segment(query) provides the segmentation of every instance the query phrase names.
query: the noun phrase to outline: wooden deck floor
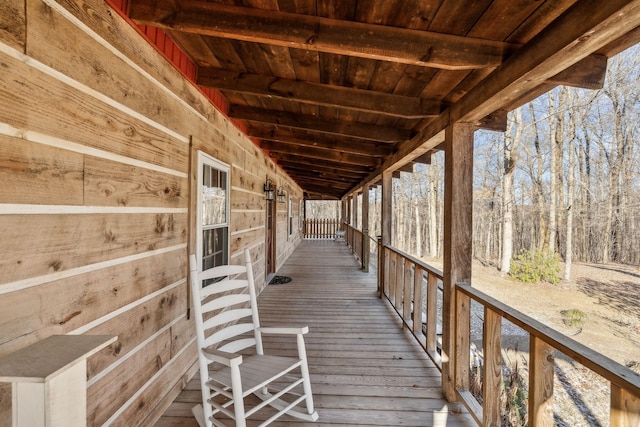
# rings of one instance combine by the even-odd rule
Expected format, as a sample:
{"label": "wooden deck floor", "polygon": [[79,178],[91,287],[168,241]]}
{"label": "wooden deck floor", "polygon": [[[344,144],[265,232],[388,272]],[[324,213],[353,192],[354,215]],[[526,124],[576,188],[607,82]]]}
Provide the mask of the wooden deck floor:
{"label": "wooden deck floor", "polygon": [[[476,426],[469,414],[451,409],[442,397],[439,372],[410,335],[403,330],[396,314],[376,294],[375,275],[361,272],[356,261],[345,244],[331,241],[304,241],[278,273],[293,278],[289,284],[267,286],[258,299],[262,324],[308,324],[311,332],[305,337],[309,361],[315,405],[320,417],[313,426]],[[161,427],[198,426],[189,411],[200,399],[199,382],[192,380],[156,425]],[[281,342],[284,338],[269,338],[265,343],[265,351],[274,354],[294,354],[294,347]],[[302,426],[307,424],[284,416],[272,426]]]}

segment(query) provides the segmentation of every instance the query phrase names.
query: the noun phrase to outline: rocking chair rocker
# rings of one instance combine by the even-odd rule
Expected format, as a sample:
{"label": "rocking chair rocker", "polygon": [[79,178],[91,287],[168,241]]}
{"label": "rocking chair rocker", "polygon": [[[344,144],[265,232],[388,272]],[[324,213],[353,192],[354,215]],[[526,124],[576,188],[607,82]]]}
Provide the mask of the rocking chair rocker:
{"label": "rocking chair rocker", "polygon": [[[220,413],[235,420],[236,427],[245,427],[247,418],[269,404],[278,411],[259,426],[266,426],[285,413],[306,421],[317,421],[318,415],[314,409],[303,335],[308,332],[308,327],[260,327],[252,269],[249,251],[245,250],[246,266],[230,265],[220,266],[198,273],[195,255],[190,255],[190,273],[193,305],[196,328],[203,404],[195,406],[192,411],[201,427],[226,426],[214,417]],[[262,334],[289,334],[297,336],[298,357],[283,357],[263,354]],[[261,402],[245,411],[245,398],[252,394],[260,398]],[[267,386],[276,381],[281,390],[271,392]],[[245,275],[245,279],[237,279],[237,275]],[[304,401],[306,405],[304,409],[299,406]],[[303,391],[298,392],[300,384]]]}

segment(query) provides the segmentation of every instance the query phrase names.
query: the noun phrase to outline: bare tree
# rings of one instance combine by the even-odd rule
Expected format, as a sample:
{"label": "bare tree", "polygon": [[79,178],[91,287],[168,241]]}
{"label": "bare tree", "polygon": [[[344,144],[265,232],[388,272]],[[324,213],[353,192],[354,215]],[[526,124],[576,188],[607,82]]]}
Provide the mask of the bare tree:
{"label": "bare tree", "polygon": [[514,176],[517,160],[517,151],[521,142],[522,128],[522,110],[519,108],[514,111],[509,120],[506,134],[504,135],[503,158],[504,167],[502,183],[502,226],[503,230],[502,237],[501,271],[504,275],[509,273],[513,254],[513,217],[514,199],[513,190]]}

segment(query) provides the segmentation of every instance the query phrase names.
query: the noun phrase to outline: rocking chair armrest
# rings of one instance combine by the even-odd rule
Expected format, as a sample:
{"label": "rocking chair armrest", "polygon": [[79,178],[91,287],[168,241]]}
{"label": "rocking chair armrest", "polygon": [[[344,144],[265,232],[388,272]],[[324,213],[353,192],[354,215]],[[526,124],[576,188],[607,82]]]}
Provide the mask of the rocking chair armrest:
{"label": "rocking chair armrest", "polygon": [[269,327],[260,327],[259,330],[261,333],[268,334],[272,334],[276,335],[279,334],[283,335],[287,335],[308,334],[309,330],[308,326],[271,326]]}
{"label": "rocking chair armrest", "polygon": [[242,363],[243,359],[242,355],[236,353],[232,353],[213,349],[202,349],[204,356],[211,361],[220,363],[228,367],[231,367],[239,365]]}

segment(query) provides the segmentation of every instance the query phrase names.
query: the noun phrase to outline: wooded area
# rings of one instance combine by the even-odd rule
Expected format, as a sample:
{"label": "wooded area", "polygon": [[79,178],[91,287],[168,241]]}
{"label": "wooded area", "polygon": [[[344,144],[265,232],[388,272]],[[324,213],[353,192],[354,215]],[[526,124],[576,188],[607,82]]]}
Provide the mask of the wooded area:
{"label": "wooded area", "polygon": [[[640,261],[638,230],[640,223],[640,153],[638,141],[640,114],[640,95],[637,84],[640,74],[640,48],[636,46],[610,59],[604,87],[596,91],[561,86],[511,112],[508,117],[507,132],[476,131],[474,177],[474,258],[497,263],[503,272],[509,272],[512,257],[521,251],[538,249],[559,254],[566,265],[564,276],[569,278],[572,261],[600,263],[616,262],[637,265]],[[392,245],[420,257],[439,258],[443,252],[441,244],[444,154],[440,151],[432,156],[430,165],[416,164],[412,173],[401,173],[399,178],[393,180],[394,229]],[[372,237],[379,234],[381,189],[373,186],[370,193],[370,228]],[[361,212],[361,196],[358,196],[354,211]],[[358,229],[362,226],[356,214],[352,222]]]}

